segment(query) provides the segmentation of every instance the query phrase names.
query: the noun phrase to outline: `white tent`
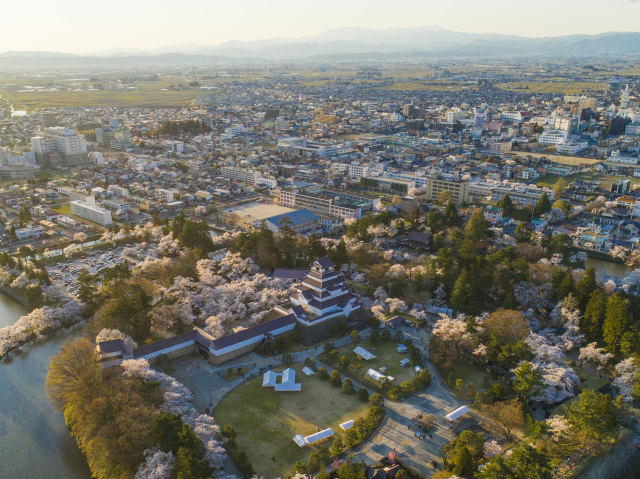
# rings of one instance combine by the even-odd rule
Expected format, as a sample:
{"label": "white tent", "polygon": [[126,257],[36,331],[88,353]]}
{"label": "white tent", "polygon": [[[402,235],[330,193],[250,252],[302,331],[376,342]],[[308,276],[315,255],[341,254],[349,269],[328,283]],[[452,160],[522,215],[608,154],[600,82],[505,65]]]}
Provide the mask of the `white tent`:
{"label": "white tent", "polygon": [[376,356],[360,346],[358,346],[352,351],[356,354],[360,356],[365,360],[369,360],[377,358],[376,357]]}
{"label": "white tent", "polygon": [[[295,382],[295,370],[288,368],[281,373],[275,373],[274,371],[270,370],[265,373],[263,377],[263,387],[274,387],[274,391],[301,391],[301,384]],[[282,378],[280,382],[278,382],[278,377]]]}
{"label": "white tent", "polygon": [[315,374],[315,372],[310,368],[306,366],[301,370],[308,376]]}
{"label": "white tent", "polygon": [[340,424],[338,425],[345,431],[353,427],[355,421],[354,420],[350,420]]}
{"label": "white tent", "polygon": [[445,416],[446,420],[453,421],[471,410],[466,406],[461,406],[461,407],[453,411]]}
{"label": "white tent", "polygon": [[406,358],[405,358],[400,361],[400,365],[403,367],[410,365],[410,359]]}
{"label": "white tent", "polygon": [[318,442],[331,436],[335,433],[334,432],[331,427],[327,429],[323,430],[311,435],[305,437],[305,441],[306,440],[308,444],[312,444]]}
{"label": "white tent", "polygon": [[295,436],[294,437],[293,439],[299,447],[305,447],[308,443],[304,437],[299,434]]}
{"label": "white tent", "polygon": [[275,387],[277,382],[277,375],[274,371],[270,370],[263,375],[263,387]]}

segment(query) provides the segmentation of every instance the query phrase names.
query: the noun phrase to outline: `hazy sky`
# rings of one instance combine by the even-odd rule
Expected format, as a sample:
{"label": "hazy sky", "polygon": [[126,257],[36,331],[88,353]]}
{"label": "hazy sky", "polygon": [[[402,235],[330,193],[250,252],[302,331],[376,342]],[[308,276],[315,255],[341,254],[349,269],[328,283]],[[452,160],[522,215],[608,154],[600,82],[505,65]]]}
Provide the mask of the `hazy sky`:
{"label": "hazy sky", "polygon": [[148,49],[161,46],[195,42],[207,45],[215,45],[230,40],[253,40],[277,37],[301,37],[316,34],[335,27],[358,26],[373,28],[413,27],[435,25],[455,31],[512,34],[528,36],[554,36],[578,33],[599,33],[609,31],[640,31],[640,0],[321,0],[108,0],[99,2],[83,0],[3,0],[0,29],[0,50],[40,50],[85,53],[114,47]]}

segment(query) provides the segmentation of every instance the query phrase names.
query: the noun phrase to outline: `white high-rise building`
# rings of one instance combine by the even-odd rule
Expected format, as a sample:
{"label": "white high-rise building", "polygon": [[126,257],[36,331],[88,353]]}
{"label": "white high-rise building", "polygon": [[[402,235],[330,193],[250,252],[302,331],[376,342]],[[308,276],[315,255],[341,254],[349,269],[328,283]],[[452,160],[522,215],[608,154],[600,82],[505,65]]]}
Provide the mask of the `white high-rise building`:
{"label": "white high-rise building", "polygon": [[44,129],[44,136],[36,136],[31,139],[32,150],[35,154],[38,161],[43,162],[48,159],[48,155],[57,153],[63,156],[65,164],[75,164],[82,163],[87,161],[87,149],[86,140],[84,135],[79,135],[73,130],[62,127],[52,127]]}
{"label": "white high-rise building", "polygon": [[91,205],[80,201],[74,201],[70,202],[72,214],[104,226],[107,226],[112,224],[111,212],[108,210],[95,205]]}

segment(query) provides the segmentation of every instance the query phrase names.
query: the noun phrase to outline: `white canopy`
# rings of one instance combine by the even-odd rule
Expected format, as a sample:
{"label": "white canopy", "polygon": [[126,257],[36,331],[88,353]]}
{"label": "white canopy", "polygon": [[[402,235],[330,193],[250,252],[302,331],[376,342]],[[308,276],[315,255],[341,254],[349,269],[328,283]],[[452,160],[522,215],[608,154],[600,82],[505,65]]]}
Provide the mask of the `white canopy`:
{"label": "white canopy", "polygon": [[353,352],[360,356],[365,360],[370,360],[376,358],[376,356],[360,346],[356,346],[358,347],[354,348]]}
{"label": "white canopy", "polygon": [[308,376],[315,374],[315,372],[310,368],[306,366],[301,370]]}
{"label": "white canopy", "polygon": [[353,427],[355,421],[354,420],[350,420],[340,424],[338,425],[345,431]]}
{"label": "white canopy", "polygon": [[446,420],[453,421],[471,410],[466,406],[461,406],[461,407],[453,411],[445,416]]}

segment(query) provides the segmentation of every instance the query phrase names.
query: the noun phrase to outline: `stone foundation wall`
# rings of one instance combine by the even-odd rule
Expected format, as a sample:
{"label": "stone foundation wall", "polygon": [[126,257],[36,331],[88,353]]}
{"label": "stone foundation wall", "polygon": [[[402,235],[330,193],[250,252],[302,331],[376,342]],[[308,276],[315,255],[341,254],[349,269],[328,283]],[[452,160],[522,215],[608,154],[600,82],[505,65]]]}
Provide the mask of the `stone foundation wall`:
{"label": "stone foundation wall", "polygon": [[296,323],[295,331],[299,332],[301,336],[301,340],[303,344],[310,346],[328,338],[331,336],[331,330],[340,325],[347,324],[348,319],[344,316],[336,316],[336,317],[328,319],[318,324],[310,326],[307,326],[301,323]]}

